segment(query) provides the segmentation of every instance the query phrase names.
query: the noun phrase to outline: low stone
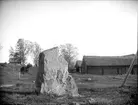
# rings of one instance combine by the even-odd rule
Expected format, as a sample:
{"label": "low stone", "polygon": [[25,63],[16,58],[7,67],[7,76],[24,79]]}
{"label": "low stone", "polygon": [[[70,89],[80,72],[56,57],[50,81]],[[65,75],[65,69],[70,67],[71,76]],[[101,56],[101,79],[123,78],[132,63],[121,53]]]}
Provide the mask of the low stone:
{"label": "low stone", "polygon": [[93,79],[89,78],[88,77],[88,81],[91,81]]}
{"label": "low stone", "polygon": [[91,98],[88,100],[90,104],[93,104],[97,102],[92,98]]}
{"label": "low stone", "polygon": [[56,47],[51,49],[43,51],[39,56],[39,67],[35,83],[36,87],[36,91],[42,93],[55,94],[59,96],[67,94],[73,96],[78,96],[78,89],[76,84],[72,76],[70,74],[69,76],[68,68],[68,64],[62,55],[60,55],[58,47]]}

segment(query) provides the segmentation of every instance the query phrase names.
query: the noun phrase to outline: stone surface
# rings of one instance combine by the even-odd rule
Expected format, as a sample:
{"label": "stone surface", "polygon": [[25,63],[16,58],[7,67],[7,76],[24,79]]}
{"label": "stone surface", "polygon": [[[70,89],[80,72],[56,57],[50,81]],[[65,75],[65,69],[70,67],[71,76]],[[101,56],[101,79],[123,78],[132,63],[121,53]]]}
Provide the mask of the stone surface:
{"label": "stone surface", "polygon": [[58,47],[54,47],[54,48],[47,50],[43,51],[39,56],[39,67],[35,83],[37,92],[42,93],[55,94],[59,96],[61,95],[65,95],[78,96],[78,89],[76,84],[73,78],[68,72],[68,64],[62,55],[60,55]]}
{"label": "stone surface", "polygon": [[92,98],[91,98],[88,100],[90,104],[93,104],[97,102]]}

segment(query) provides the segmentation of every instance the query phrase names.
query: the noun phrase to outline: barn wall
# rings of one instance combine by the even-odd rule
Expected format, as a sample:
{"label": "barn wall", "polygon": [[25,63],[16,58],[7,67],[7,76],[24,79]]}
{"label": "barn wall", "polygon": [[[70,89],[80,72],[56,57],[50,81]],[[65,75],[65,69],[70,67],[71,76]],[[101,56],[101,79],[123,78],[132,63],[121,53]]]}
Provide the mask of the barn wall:
{"label": "barn wall", "polygon": [[[127,71],[129,67],[129,65],[125,66],[87,66],[85,61],[83,59],[82,63],[82,67],[81,71],[83,71],[81,73],[83,74],[88,73],[88,74],[103,75],[119,75],[126,74]],[[132,68],[134,69],[132,70],[131,74],[138,74],[137,68],[138,69],[136,65]]]}
{"label": "barn wall", "polygon": [[118,74],[117,69],[118,68],[110,67],[90,67],[89,65],[88,69],[88,73],[92,74],[101,75],[113,75]]}
{"label": "barn wall", "polygon": [[104,75],[117,75],[118,73],[117,69],[119,68],[116,67],[104,67]]}
{"label": "barn wall", "polygon": [[120,73],[118,74],[126,74],[126,73],[128,69],[128,67],[120,67],[119,70]]}
{"label": "barn wall", "polygon": [[138,70],[137,66],[134,66],[132,70],[131,74],[135,74],[134,75],[138,74],[138,73],[137,69]]}
{"label": "barn wall", "polygon": [[89,66],[87,67],[88,71],[89,74],[102,75],[102,71],[100,67],[93,67]]}
{"label": "barn wall", "polygon": [[[121,67],[119,71],[120,71],[120,74],[123,74],[127,73],[127,72],[129,68],[129,66],[125,66],[127,67]],[[132,74],[136,75],[138,73],[137,70],[138,69],[136,65],[135,65],[132,70],[131,73]]]}
{"label": "barn wall", "polygon": [[107,66],[103,67],[101,66],[97,67],[91,66],[89,66],[87,67],[88,71],[89,74],[102,75],[112,75],[125,74],[127,69],[126,67],[117,67],[119,66],[115,67],[117,66],[113,67],[107,67],[109,66],[105,67]]}
{"label": "barn wall", "polygon": [[134,74],[138,74],[138,68],[136,66],[134,69]]}

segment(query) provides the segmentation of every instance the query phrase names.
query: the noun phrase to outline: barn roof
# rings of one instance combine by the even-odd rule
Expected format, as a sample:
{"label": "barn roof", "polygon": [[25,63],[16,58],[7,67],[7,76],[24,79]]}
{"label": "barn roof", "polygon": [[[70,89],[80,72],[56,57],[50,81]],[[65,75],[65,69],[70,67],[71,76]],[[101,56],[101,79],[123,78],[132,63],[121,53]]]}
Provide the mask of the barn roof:
{"label": "barn roof", "polygon": [[[123,57],[125,56],[84,56],[83,59],[87,66],[126,66],[130,65],[133,59],[132,55],[131,57],[129,56],[127,56]],[[135,60],[135,65],[137,65],[137,60]]]}
{"label": "barn roof", "polygon": [[76,66],[77,67],[81,67],[82,61],[81,60],[77,60],[76,63],[75,67]]}
{"label": "barn roof", "polygon": [[10,58],[9,61],[9,63],[20,63],[20,61],[19,60],[14,58]]}

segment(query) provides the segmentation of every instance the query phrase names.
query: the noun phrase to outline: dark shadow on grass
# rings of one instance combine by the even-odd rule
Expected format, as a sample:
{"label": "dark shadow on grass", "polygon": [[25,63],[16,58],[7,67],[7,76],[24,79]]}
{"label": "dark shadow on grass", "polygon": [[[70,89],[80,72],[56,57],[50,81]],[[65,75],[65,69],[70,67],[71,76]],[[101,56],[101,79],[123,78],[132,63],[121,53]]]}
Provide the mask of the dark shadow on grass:
{"label": "dark shadow on grass", "polygon": [[12,91],[0,90],[0,94],[15,94],[28,95],[36,95],[36,92],[34,91],[23,92],[19,91]]}
{"label": "dark shadow on grass", "polygon": [[23,104],[19,104],[11,103],[0,100],[0,104],[3,105],[25,105]]}
{"label": "dark shadow on grass", "polygon": [[93,92],[94,92],[98,91],[92,88],[79,88],[78,91],[81,92],[86,91]]}

